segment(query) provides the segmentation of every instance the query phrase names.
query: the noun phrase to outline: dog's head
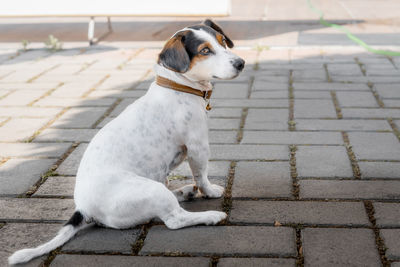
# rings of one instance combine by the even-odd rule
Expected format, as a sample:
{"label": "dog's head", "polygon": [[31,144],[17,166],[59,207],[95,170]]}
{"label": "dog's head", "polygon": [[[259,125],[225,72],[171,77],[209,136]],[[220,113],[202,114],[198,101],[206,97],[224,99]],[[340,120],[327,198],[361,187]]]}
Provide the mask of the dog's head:
{"label": "dog's head", "polygon": [[175,33],[165,45],[158,58],[158,63],[166,68],[176,72],[182,73],[186,76],[194,80],[201,81],[215,79],[231,79],[236,77],[242,70],[245,64],[244,60],[229,51],[227,47],[232,48],[234,45],[228,36],[224,33],[220,27],[210,20],[206,20],[202,24],[189,27]]}

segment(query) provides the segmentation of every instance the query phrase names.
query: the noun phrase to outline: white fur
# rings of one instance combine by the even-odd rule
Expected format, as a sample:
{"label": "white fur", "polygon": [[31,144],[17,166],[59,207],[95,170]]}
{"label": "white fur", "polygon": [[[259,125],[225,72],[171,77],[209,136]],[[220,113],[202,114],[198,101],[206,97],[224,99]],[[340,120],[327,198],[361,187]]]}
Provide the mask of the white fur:
{"label": "white fur", "polygon": [[[178,200],[184,200],[197,193],[197,187],[206,197],[217,198],[223,196],[223,187],[210,183],[207,177],[209,150],[206,103],[201,97],[168,89],[152,83],[147,93],[128,107],[117,117],[100,130],[90,143],[82,158],[77,174],[74,197],[77,211],[84,215],[85,221],[93,221],[111,228],[122,229],[144,223],[156,217],[160,218],[168,228],[175,229],[198,224],[215,224],[226,218],[226,214],[218,211],[189,212],[180,207]],[[155,68],[156,74],[203,91],[211,89],[209,81],[213,76],[224,78],[232,78],[239,73],[232,70],[232,61],[236,56],[226,50],[210,35],[202,31],[195,31],[199,38],[204,38],[212,44],[216,54],[198,63],[188,72],[184,74],[176,73],[157,64]],[[82,226],[74,227],[66,224],[54,239],[36,248],[17,251],[9,259],[10,264],[20,263],[49,252],[68,241]],[[179,165],[186,158],[188,159],[196,185],[186,186],[172,192],[164,185],[170,171]]]}

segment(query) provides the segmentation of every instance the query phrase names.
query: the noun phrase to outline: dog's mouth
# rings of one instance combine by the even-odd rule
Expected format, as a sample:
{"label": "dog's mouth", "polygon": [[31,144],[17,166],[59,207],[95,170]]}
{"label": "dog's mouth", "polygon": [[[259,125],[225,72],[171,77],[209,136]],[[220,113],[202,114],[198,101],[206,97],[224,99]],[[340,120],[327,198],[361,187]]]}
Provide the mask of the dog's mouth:
{"label": "dog's mouth", "polygon": [[212,78],[222,80],[230,80],[235,79],[239,75],[241,71],[237,71],[235,75],[232,76],[227,78],[223,78],[213,75]]}

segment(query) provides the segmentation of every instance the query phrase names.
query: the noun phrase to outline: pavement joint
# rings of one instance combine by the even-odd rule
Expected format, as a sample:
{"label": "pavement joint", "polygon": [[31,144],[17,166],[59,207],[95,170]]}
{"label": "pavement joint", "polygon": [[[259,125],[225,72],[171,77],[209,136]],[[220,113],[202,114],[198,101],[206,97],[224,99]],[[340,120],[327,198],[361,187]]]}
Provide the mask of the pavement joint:
{"label": "pavement joint", "polygon": [[361,172],[355,155],[352,149],[352,147],[350,143],[349,138],[347,133],[343,131],[342,133],[343,141],[344,141],[348,156],[350,160],[353,172],[353,175],[355,179],[361,179]]}

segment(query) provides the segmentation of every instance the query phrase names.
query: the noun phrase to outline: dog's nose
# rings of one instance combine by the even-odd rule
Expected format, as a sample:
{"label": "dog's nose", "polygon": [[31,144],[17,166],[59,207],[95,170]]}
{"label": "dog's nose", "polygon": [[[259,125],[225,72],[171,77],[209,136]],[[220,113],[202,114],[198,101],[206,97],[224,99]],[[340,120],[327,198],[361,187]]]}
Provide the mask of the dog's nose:
{"label": "dog's nose", "polygon": [[235,62],[233,64],[234,68],[235,68],[239,71],[240,71],[244,68],[245,62],[244,60],[240,58],[240,59],[235,60]]}

